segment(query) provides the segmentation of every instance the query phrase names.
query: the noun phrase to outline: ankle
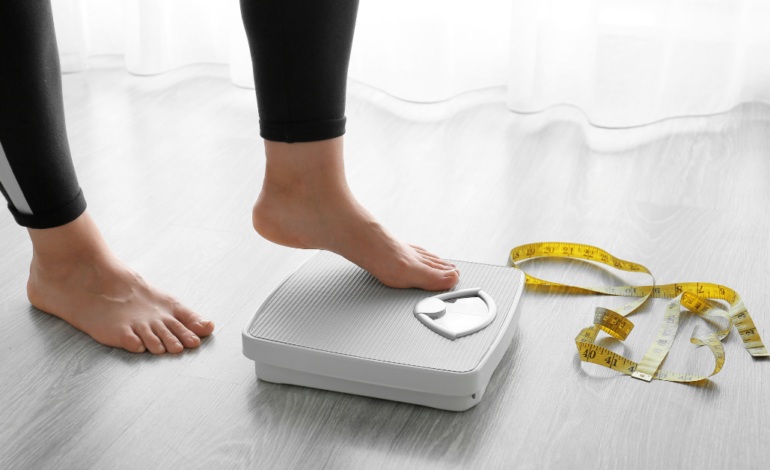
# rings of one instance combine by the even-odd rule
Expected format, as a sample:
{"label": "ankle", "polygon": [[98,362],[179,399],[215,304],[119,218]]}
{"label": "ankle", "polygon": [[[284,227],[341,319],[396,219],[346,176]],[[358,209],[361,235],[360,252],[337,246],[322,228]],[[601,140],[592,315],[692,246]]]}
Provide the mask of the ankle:
{"label": "ankle", "polygon": [[28,229],[33,245],[33,254],[32,267],[45,271],[56,270],[64,266],[87,264],[92,264],[110,253],[109,249],[93,219],[86,212],[75,220],[62,226],[48,229]]}
{"label": "ankle", "polygon": [[286,196],[306,194],[310,195],[322,192],[329,196],[337,194],[345,194],[349,191],[345,174],[342,137],[320,141],[296,143],[290,144],[265,140],[265,145],[267,160],[263,190],[273,195],[281,195]]}

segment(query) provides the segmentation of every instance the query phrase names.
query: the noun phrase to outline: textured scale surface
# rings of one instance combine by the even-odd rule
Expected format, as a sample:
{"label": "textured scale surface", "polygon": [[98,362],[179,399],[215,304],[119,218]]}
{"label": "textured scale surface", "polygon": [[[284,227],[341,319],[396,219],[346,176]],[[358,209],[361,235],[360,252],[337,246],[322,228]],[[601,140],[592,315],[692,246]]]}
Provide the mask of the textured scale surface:
{"label": "textured scale surface", "polygon": [[481,286],[497,302],[498,316],[491,325],[477,333],[451,341],[426,328],[413,315],[414,306],[421,300],[437,294],[417,289],[392,289],[383,285],[365,271],[338,255],[323,251],[315,255],[286,279],[262,305],[257,319],[248,331],[253,337],[324,351],[374,360],[456,372],[472,371],[482,360],[507,319],[513,312],[511,308],[520,284],[521,272],[512,268],[459,261],[454,261],[461,273],[460,281],[455,290]]}

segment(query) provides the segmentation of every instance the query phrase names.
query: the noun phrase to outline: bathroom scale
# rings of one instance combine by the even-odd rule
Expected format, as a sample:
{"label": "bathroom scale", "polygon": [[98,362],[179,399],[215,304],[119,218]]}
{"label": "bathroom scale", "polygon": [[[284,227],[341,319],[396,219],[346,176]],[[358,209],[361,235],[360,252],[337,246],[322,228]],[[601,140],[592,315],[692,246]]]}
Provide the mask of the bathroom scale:
{"label": "bathroom scale", "polygon": [[454,411],[466,410],[481,402],[492,374],[510,345],[518,323],[525,280],[524,272],[514,268],[452,260],[461,273],[459,284],[449,291],[430,292],[419,289],[397,289],[386,287],[364,270],[339,255],[320,250],[273,289],[247,324],[242,333],[244,355],[255,362],[256,376],[262,381],[302,386],[397,401]]}

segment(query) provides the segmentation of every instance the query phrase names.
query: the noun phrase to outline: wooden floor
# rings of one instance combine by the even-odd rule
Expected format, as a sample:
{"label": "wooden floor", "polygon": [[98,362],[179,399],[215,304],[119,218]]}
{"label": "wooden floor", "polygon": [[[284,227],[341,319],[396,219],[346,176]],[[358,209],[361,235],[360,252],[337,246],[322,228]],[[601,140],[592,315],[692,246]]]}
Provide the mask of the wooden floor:
{"label": "wooden floor", "polygon": [[[725,342],[726,366],[713,380],[699,386],[639,381],[578,360],[573,337],[592,321],[595,306],[620,306],[624,300],[528,291],[516,336],[477,408],[461,413],[256,381],[252,362],[241,355],[241,329],[272,287],[313,253],[283,248],[262,240],[250,226],[250,210],[262,182],[264,158],[253,91],[231,86],[225,66],[195,65],[150,78],[127,75],[118,58],[106,57],[89,71],[63,77],[68,130],[79,177],[91,211],[114,250],[132,267],[216,323],[216,333],[198,349],[175,356],[140,355],[102,346],[66,323],[29,305],[24,290],[32,246],[6,210],[0,213],[0,468],[364,468],[368,469],[455,468],[765,468],[770,460],[768,423],[770,416],[770,361],[752,360],[734,330]],[[592,244],[650,268],[658,282],[707,281],[731,286],[742,295],[764,339],[770,341],[769,286],[770,106],[749,103],[722,115],[669,120],[634,130],[608,130],[589,127],[579,110],[564,105],[533,116],[508,112],[502,87],[469,93],[443,103],[425,105],[403,102],[362,84],[350,83],[348,100],[347,167],[353,191],[396,235],[448,258],[504,265],[512,247],[533,241],[572,241]],[[548,260],[526,263],[526,270],[554,280],[590,283],[644,282],[581,263]],[[683,326],[665,369],[708,374],[713,367],[713,356],[686,341],[698,319],[683,313]],[[658,299],[633,318],[637,327],[625,344],[604,340],[604,345],[639,361],[656,332],[666,302]]]}

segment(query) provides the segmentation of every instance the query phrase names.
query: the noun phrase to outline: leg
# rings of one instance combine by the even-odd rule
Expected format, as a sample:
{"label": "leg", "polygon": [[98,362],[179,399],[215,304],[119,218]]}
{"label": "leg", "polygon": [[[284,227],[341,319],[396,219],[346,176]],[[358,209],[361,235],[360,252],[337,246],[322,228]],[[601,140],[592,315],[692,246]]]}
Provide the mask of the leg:
{"label": "leg", "polygon": [[163,292],[151,286],[113,255],[86,209],[86,203],[76,177],[69,152],[64,119],[59,66],[50,4],[48,0],[6,0],[0,3],[0,187],[17,222],[28,229],[33,245],[33,256],[27,290],[31,303],[40,309],[60,317],[104,344],[140,353],[147,349],[154,353],[179,352],[185,347],[198,347],[199,337],[211,334],[213,326]]}
{"label": "leg", "polygon": [[429,290],[448,290],[458,282],[459,274],[455,266],[422,249],[399,241],[375,220],[351,193],[345,177],[343,153],[344,115],[347,72],[358,4],[357,0],[241,0],[241,8],[252,55],[260,120],[260,132],[265,141],[267,164],[263,186],[252,215],[255,228],[262,236],[276,243],[297,248],[321,248],[338,253],[370,272],[387,286],[402,288],[417,287]]}

